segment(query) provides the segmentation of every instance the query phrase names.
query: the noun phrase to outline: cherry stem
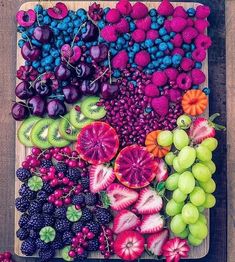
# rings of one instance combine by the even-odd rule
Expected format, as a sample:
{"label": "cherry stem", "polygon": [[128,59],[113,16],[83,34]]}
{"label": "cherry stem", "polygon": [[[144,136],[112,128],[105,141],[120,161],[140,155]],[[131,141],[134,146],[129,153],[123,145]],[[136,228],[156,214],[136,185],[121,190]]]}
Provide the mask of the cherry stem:
{"label": "cherry stem", "polygon": [[25,104],[21,104],[20,102],[12,100],[12,104],[13,103],[19,104],[29,109],[33,109],[33,107],[29,107],[29,106]]}
{"label": "cherry stem", "polygon": [[67,59],[62,55],[62,57],[67,64],[68,65],[74,69],[75,71],[76,69],[76,67],[75,67],[71,64],[69,60],[65,60]]}
{"label": "cherry stem", "polygon": [[85,25],[87,22],[84,22],[79,28],[73,39],[72,43],[71,44],[72,49],[73,48],[75,41],[76,37],[77,37],[81,30]]}
{"label": "cherry stem", "polygon": [[110,51],[108,51],[108,60],[110,75],[110,84],[112,84],[112,71],[111,64],[110,55]]}
{"label": "cherry stem", "polygon": [[73,191],[77,188],[75,186],[73,187],[72,188],[67,194],[67,195],[61,197],[61,199],[64,199],[71,195],[72,192],[73,194]]}
{"label": "cherry stem", "polygon": [[101,75],[91,82],[91,85],[95,83],[97,81],[103,76],[104,76],[109,69],[108,67]]}
{"label": "cherry stem", "polygon": [[[39,17],[38,8],[36,12],[37,23],[39,27],[41,26],[39,21]],[[41,1],[39,0],[38,4],[40,4]]]}
{"label": "cherry stem", "polygon": [[44,156],[44,153],[49,149],[47,149],[43,150],[38,156],[37,159],[39,159],[43,154]]}
{"label": "cherry stem", "polygon": [[41,74],[30,84],[30,87],[34,87],[33,86],[37,80],[41,78],[41,77],[47,73],[48,72],[45,72]]}
{"label": "cherry stem", "polygon": [[[25,35],[30,45],[31,49],[33,49],[33,44],[32,46],[31,40],[27,34],[25,33]],[[18,29],[21,34],[23,34],[24,32],[23,31]],[[25,41],[25,40],[24,39],[24,41]]]}

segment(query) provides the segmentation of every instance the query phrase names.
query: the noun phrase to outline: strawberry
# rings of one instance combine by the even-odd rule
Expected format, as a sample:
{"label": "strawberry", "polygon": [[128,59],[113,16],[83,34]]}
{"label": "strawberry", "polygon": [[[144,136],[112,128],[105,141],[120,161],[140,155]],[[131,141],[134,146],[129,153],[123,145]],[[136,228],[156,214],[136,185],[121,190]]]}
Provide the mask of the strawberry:
{"label": "strawberry", "polygon": [[158,169],[156,175],[156,180],[159,182],[165,181],[168,177],[168,173],[167,166],[164,160],[162,159],[157,159],[158,165]]}
{"label": "strawberry", "polygon": [[154,233],[158,232],[162,230],[164,225],[164,220],[162,216],[158,213],[156,214],[148,215],[144,215],[139,230],[142,234]]}
{"label": "strawberry", "polygon": [[121,232],[123,233],[118,234],[116,239],[114,243],[114,250],[115,254],[119,256],[122,260],[129,261],[135,260],[139,258],[141,256],[144,251],[144,245],[145,241],[143,236],[139,233],[135,231],[128,230],[126,231]]}
{"label": "strawberry", "polygon": [[169,233],[168,229],[165,229],[159,232],[149,236],[146,241],[147,243],[147,249],[153,254],[157,256],[163,255],[162,254],[162,248],[165,243],[168,239],[169,237]]}
{"label": "strawberry", "polygon": [[189,135],[192,140],[194,144],[198,144],[202,142],[205,139],[211,137],[215,137],[216,130],[225,130],[225,127],[214,123],[212,121],[220,114],[214,114],[208,119],[201,117],[197,118],[191,125]]}
{"label": "strawberry", "polygon": [[128,210],[121,210],[114,219],[113,226],[113,230],[115,234],[117,234],[122,232],[126,230],[131,230],[136,228],[140,224],[140,220],[135,214]]}
{"label": "strawberry", "polygon": [[92,193],[96,193],[101,191],[107,188],[115,179],[115,175],[112,167],[108,167],[102,164],[98,165],[92,165],[89,171],[90,183],[90,190]]}
{"label": "strawberry", "polygon": [[135,208],[138,212],[140,214],[152,214],[156,213],[160,211],[163,205],[163,203],[162,199],[154,189],[150,187],[148,187],[143,189],[142,189],[139,194],[139,198],[136,204],[135,203]]}
{"label": "strawberry", "polygon": [[112,183],[107,189],[106,191],[110,201],[112,209],[118,211],[122,210],[133,204],[138,198],[138,194],[136,191],[129,189],[124,186],[120,184],[114,183]]}
{"label": "strawberry", "polygon": [[164,244],[162,248],[163,254],[166,258],[166,262],[178,262],[181,258],[182,257],[188,257],[188,253],[190,250],[190,248],[186,240],[183,240],[178,237],[176,237],[174,238],[169,240]]}

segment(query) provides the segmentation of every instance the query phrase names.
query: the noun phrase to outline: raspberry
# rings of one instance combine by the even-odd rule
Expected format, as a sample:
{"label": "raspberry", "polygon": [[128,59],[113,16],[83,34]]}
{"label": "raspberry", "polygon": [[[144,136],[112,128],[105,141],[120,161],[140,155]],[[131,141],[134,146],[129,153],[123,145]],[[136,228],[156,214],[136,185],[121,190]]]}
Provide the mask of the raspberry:
{"label": "raspberry", "polygon": [[19,195],[23,197],[26,197],[27,199],[32,200],[36,197],[36,192],[35,192],[31,190],[30,189],[27,184],[23,183],[25,184],[22,184],[19,190]]}
{"label": "raspberry", "polygon": [[187,27],[182,33],[183,39],[185,43],[190,44],[191,44],[191,43],[193,40],[194,39],[197,37],[198,33],[196,29],[192,27]]}
{"label": "raspberry", "polygon": [[204,73],[199,69],[193,69],[191,73],[192,77],[192,81],[194,85],[199,85],[203,83],[204,81],[205,83],[206,78]]}
{"label": "raspberry", "polygon": [[106,17],[105,17],[107,22],[110,23],[116,23],[120,21],[121,15],[118,9],[112,8],[114,9],[110,9],[106,15]]}
{"label": "raspberry", "polygon": [[140,2],[136,2],[133,6],[132,8],[131,17],[134,19],[138,19],[145,18],[148,14],[148,9],[146,5],[144,3]]}
{"label": "raspberry", "polygon": [[171,22],[171,28],[174,32],[178,33],[182,31],[186,26],[187,24],[187,20],[183,18],[179,17],[176,17],[172,19]]}
{"label": "raspberry", "polygon": [[185,90],[191,88],[192,84],[192,78],[188,75],[186,73],[182,73],[178,75],[177,80],[177,84],[179,88]]}
{"label": "raspberry", "polygon": [[70,224],[68,220],[66,219],[57,219],[55,223],[55,228],[58,232],[62,232],[69,231],[70,227]]}
{"label": "raspberry", "polygon": [[78,182],[79,181],[81,177],[81,173],[79,169],[75,168],[69,168],[68,171],[67,175],[66,175],[68,179],[74,182]]}
{"label": "raspberry", "polygon": [[72,241],[73,235],[71,232],[67,231],[63,233],[62,237],[62,241],[64,245],[70,245]]}
{"label": "raspberry", "polygon": [[108,42],[116,42],[117,38],[117,32],[115,26],[111,25],[108,25],[104,27],[101,31],[101,33],[100,33],[102,38],[103,38]]}
{"label": "raspberry", "polygon": [[88,246],[87,244],[87,250],[90,251],[97,251],[99,248],[99,243],[98,239],[94,239],[87,241]]}
{"label": "raspberry", "polygon": [[22,212],[26,212],[30,205],[30,203],[26,197],[18,197],[17,199],[16,197],[15,203],[16,209],[21,212],[24,213]]}
{"label": "raspberry", "polygon": [[38,254],[40,259],[40,261],[44,262],[49,261],[55,256],[55,250],[51,248],[47,250],[40,250]]}
{"label": "raspberry", "polygon": [[176,34],[172,40],[171,38],[171,42],[174,46],[175,47],[181,47],[183,43],[183,39],[181,35],[182,34]]}
{"label": "raspberry", "polygon": [[167,79],[168,79],[166,74],[164,73],[166,72],[158,71],[156,72],[152,75],[152,82],[157,86],[163,86],[167,83]]}
{"label": "raspberry", "polygon": [[197,6],[196,11],[196,17],[200,19],[203,19],[207,18],[210,14],[210,7],[202,5],[198,5],[200,6]]}
{"label": "raspberry", "polygon": [[18,179],[22,182],[24,182],[28,180],[32,175],[29,170],[28,170],[24,168],[20,168],[16,171],[16,175]]}
{"label": "raspberry", "polygon": [[38,230],[42,228],[44,225],[44,219],[42,215],[40,214],[35,214],[33,215],[32,215],[28,223],[29,227],[32,229]]}
{"label": "raspberry", "polygon": [[125,69],[128,62],[128,55],[126,51],[124,50],[121,51],[115,56],[114,57],[112,60],[112,64],[113,68],[120,69]]}
{"label": "raspberry", "polygon": [[45,214],[50,214],[51,215],[54,211],[54,205],[51,203],[45,203],[42,208],[42,212]]}
{"label": "raspberry", "polygon": [[132,6],[130,2],[128,1],[130,0],[121,0],[116,4],[116,8],[120,11],[120,13],[124,15],[128,15],[130,14],[132,10]]}
{"label": "raspberry", "polygon": [[201,49],[198,48],[196,49],[192,52],[192,58],[196,61],[201,62],[205,60],[206,56],[206,52],[205,50],[201,48]]}
{"label": "raspberry", "polygon": [[181,65],[180,65],[183,70],[186,71],[191,71],[194,66],[194,61],[188,58],[183,58],[181,62]]}
{"label": "raspberry", "polygon": [[82,215],[80,219],[81,222],[87,222],[92,220],[93,219],[93,215],[91,211],[89,211],[91,210],[87,208],[83,208],[82,211]]}
{"label": "raspberry", "polygon": [[148,52],[144,50],[139,51],[137,54],[136,52],[135,59],[135,63],[140,66],[144,67],[148,65],[150,61],[150,56]]}
{"label": "raspberry", "polygon": [[170,16],[172,15],[174,11],[174,7],[173,6],[170,2],[169,0],[163,0],[159,6],[157,10],[158,14],[165,16]]}
{"label": "raspberry", "polygon": [[170,81],[175,81],[178,75],[179,74],[177,69],[173,68],[167,68],[165,71],[165,72],[167,76]]}
{"label": "raspberry", "polygon": [[97,221],[103,225],[105,225],[111,222],[113,218],[112,214],[111,213],[108,209],[102,208],[98,208],[100,207],[96,208],[95,213],[95,214]]}
{"label": "raspberry", "polygon": [[196,37],[195,42],[195,44],[197,48],[208,49],[211,45],[212,43],[211,38],[205,35],[201,34],[200,34]]}
{"label": "raspberry", "polygon": [[72,225],[72,230],[74,234],[75,232],[75,234],[82,231],[82,229],[84,225],[82,221],[79,221],[77,222]]}
{"label": "raspberry", "polygon": [[136,21],[136,25],[138,29],[143,29],[141,30],[148,31],[150,29],[151,23],[151,18],[152,17],[148,16],[142,19],[140,19]]}
{"label": "raspberry", "polygon": [[29,236],[29,231],[28,230],[23,228],[19,228],[16,232],[17,239],[18,238],[20,238],[18,239],[22,241],[28,238]]}
{"label": "raspberry", "polygon": [[144,30],[140,29],[136,29],[132,34],[132,39],[136,42],[143,42],[145,40],[146,36],[146,34]]}
{"label": "raspberry", "polygon": [[93,206],[97,203],[98,199],[97,194],[90,193],[86,193],[88,194],[85,194],[85,201],[86,205],[91,206]]}
{"label": "raspberry", "polygon": [[199,19],[194,21],[194,26],[197,30],[198,32],[203,34],[204,33],[206,28],[209,26],[209,22],[206,20]]}
{"label": "raspberry", "polygon": [[116,25],[115,23],[115,27],[118,33],[128,33],[130,29],[129,28],[129,24],[125,18],[121,18],[121,19]]}
{"label": "raspberry", "polygon": [[55,209],[54,214],[55,218],[60,218],[58,219],[65,218],[66,218],[66,211],[67,211],[66,207],[62,206],[64,207],[59,207]]}
{"label": "raspberry", "polygon": [[47,169],[53,166],[53,164],[51,160],[43,159],[41,162],[41,163],[40,167],[43,168],[47,168]]}
{"label": "raspberry", "polygon": [[179,6],[175,7],[173,15],[173,17],[181,17],[186,19],[188,17],[187,13],[183,7],[182,6]]}
{"label": "raspberry", "polygon": [[95,234],[95,235],[99,234],[101,229],[99,223],[94,221],[89,221],[91,222],[86,223],[86,227],[88,227],[90,231],[91,232]]}
{"label": "raspberry", "polygon": [[24,255],[28,256],[32,256],[36,251],[36,247],[35,242],[33,239],[29,238],[25,240],[24,240],[21,245],[21,251]]}
{"label": "raspberry", "polygon": [[72,199],[72,204],[77,205],[82,205],[84,203],[85,199],[83,194],[77,194],[79,195],[75,195]]}

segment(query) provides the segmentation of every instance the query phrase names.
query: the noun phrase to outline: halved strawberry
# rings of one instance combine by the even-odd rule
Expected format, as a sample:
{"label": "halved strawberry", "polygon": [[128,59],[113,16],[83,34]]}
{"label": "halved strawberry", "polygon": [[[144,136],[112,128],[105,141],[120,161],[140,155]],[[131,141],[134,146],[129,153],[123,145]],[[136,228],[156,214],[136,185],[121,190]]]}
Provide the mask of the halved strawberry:
{"label": "halved strawberry", "polygon": [[182,257],[188,257],[188,253],[190,250],[190,248],[186,240],[183,240],[178,237],[176,237],[174,238],[169,240],[162,246],[163,254],[166,258],[166,262],[178,262],[181,258]]}
{"label": "halved strawberry", "polygon": [[139,198],[136,204],[135,205],[135,209],[137,209],[138,213],[141,214],[154,214],[160,211],[163,205],[163,203],[162,199],[154,189],[150,187],[148,187],[143,189],[142,189],[139,194]]}
{"label": "halved strawberry", "polygon": [[148,215],[143,216],[142,222],[139,228],[139,231],[143,234],[154,233],[158,232],[162,230],[164,225],[164,220],[161,214],[157,213],[158,214]]}
{"label": "halved strawberry", "polygon": [[157,256],[163,255],[162,254],[162,248],[165,243],[168,239],[169,237],[169,233],[168,229],[165,229],[159,232],[149,236],[146,241],[147,243],[147,249],[153,254]]}
{"label": "halved strawberry", "polygon": [[136,228],[140,224],[140,220],[135,214],[128,210],[122,210],[115,216],[113,224],[113,230],[115,234],[121,233],[122,232],[126,230],[131,230]]}
{"label": "halved strawberry", "polygon": [[120,185],[122,184],[113,183],[108,187],[106,191],[108,196],[111,203],[111,208],[114,210],[119,211],[124,209],[133,204],[138,198],[138,193],[135,191],[125,187],[126,186]]}
{"label": "halved strawberry", "polygon": [[118,234],[116,239],[114,243],[114,250],[115,254],[119,256],[122,259],[126,261],[131,261],[136,259],[140,257],[142,254],[144,250],[144,245],[145,241],[143,236],[139,233],[135,231],[128,230],[126,231],[121,232],[123,233]]}
{"label": "halved strawberry", "polygon": [[156,180],[159,182],[165,181],[168,177],[168,173],[167,166],[164,160],[162,159],[156,159],[156,160],[158,163],[158,167],[156,175]]}
{"label": "halved strawberry", "polygon": [[102,164],[98,165],[92,165],[89,171],[90,185],[90,190],[92,193],[96,193],[101,191],[107,188],[115,179],[115,175],[112,167],[108,167]]}

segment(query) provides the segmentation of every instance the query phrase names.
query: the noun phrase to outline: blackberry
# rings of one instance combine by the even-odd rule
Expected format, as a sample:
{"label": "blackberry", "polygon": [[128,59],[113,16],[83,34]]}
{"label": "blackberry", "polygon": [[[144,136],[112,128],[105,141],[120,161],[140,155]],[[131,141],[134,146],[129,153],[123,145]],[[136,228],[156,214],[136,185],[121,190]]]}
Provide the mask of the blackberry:
{"label": "blackberry", "polygon": [[33,203],[32,201],[28,209],[28,214],[31,215],[39,213],[41,213],[42,208],[42,204],[41,203],[37,201],[33,201]]}
{"label": "blackberry", "polygon": [[18,222],[19,227],[22,228],[28,228],[28,223],[30,219],[30,217],[27,213],[23,213],[25,214],[22,214]]}
{"label": "blackberry", "polygon": [[85,208],[82,209],[82,215],[80,219],[80,221],[84,222],[88,222],[92,220],[93,219],[93,215],[90,209],[89,209],[85,207]]}
{"label": "blackberry", "polygon": [[18,197],[17,199],[16,197],[15,203],[16,209],[21,212],[24,213],[22,212],[26,212],[30,205],[30,204],[29,200],[25,197]]}
{"label": "blackberry", "polygon": [[29,231],[28,230],[23,228],[19,228],[16,232],[17,239],[18,238],[20,238],[18,239],[22,241],[28,238],[29,236]]}
{"label": "blackberry", "polygon": [[68,168],[68,167],[65,163],[61,162],[59,162],[58,164],[57,162],[56,168],[57,172],[61,172],[62,173],[67,174]]}
{"label": "blackberry", "polygon": [[55,238],[53,242],[51,242],[51,246],[54,250],[58,249],[62,249],[64,246],[61,240],[62,239],[62,235],[60,233],[56,232],[56,234]]}
{"label": "blackberry", "polygon": [[43,190],[48,193],[50,194],[54,192],[54,190],[50,185],[49,183],[44,181],[43,184],[42,190]]}
{"label": "blackberry", "polygon": [[38,230],[42,228],[43,226],[44,228],[44,219],[42,215],[40,214],[36,214],[32,215],[28,223],[28,224],[31,229]]}
{"label": "blackberry", "polygon": [[54,218],[50,215],[46,214],[43,215],[44,221],[44,226],[52,226],[52,228],[55,222]]}
{"label": "blackberry", "polygon": [[24,168],[19,168],[18,170],[17,168],[16,174],[17,178],[22,182],[24,182],[28,180],[32,175],[30,171]]}
{"label": "blackberry", "polygon": [[55,227],[56,231],[61,232],[69,231],[70,227],[70,222],[66,219],[57,219],[55,222]]}
{"label": "blackberry", "polygon": [[44,214],[48,214],[51,215],[54,211],[55,209],[53,204],[51,203],[45,203],[42,207],[42,211]]}
{"label": "blackberry", "polygon": [[88,255],[88,251],[86,250],[85,249],[82,255],[77,255],[77,259],[80,261],[88,260],[87,259]]}
{"label": "blackberry", "polygon": [[51,248],[47,250],[40,250],[38,254],[41,262],[44,262],[51,261],[51,260],[55,255],[55,250]]}
{"label": "blackberry", "polygon": [[74,182],[78,182],[79,181],[81,177],[81,173],[79,169],[75,168],[69,168],[66,176],[72,181]]}
{"label": "blackberry", "polygon": [[62,237],[62,241],[64,245],[70,245],[72,241],[73,235],[71,232],[67,231],[65,232],[64,232]]}
{"label": "blackberry", "polygon": [[50,244],[48,243],[46,243],[39,238],[37,238],[35,242],[37,247],[37,249],[44,250],[48,250],[50,248]]}
{"label": "blackberry", "polygon": [[48,196],[47,192],[46,192],[42,190],[40,190],[39,192],[38,190],[37,196],[37,200],[42,203],[46,202],[48,197]]}
{"label": "blackberry", "polygon": [[86,223],[86,225],[89,229],[90,231],[96,235],[100,233],[101,228],[98,222],[94,221],[89,221],[91,222]]}
{"label": "blackberry", "polygon": [[77,194],[79,195],[75,195],[72,199],[72,204],[77,205],[82,205],[84,203],[85,199],[85,198],[83,194]]}
{"label": "blackberry", "polygon": [[27,256],[32,256],[36,251],[36,245],[34,240],[30,238],[28,238],[22,242],[21,246],[21,250],[22,254],[26,255]]}
{"label": "blackberry", "polygon": [[99,243],[98,239],[94,239],[87,241],[87,250],[90,251],[97,251],[99,248]]}
{"label": "blackberry", "polygon": [[31,230],[30,231],[29,236],[34,239],[37,239],[39,236],[39,231]]}
{"label": "blackberry", "polygon": [[41,159],[41,163],[40,167],[43,168],[49,168],[53,166],[53,164],[51,160],[43,159],[42,161]]}
{"label": "blackberry", "polygon": [[57,218],[66,218],[66,212],[67,210],[65,206],[60,207],[56,208],[55,207],[54,216]]}
{"label": "blackberry", "polygon": [[82,226],[83,228],[84,224],[82,221],[79,221],[77,222],[72,225],[72,230],[74,234],[75,232],[75,234],[82,231]]}
{"label": "blackberry", "polygon": [[105,225],[111,222],[113,218],[112,214],[111,213],[108,209],[98,207],[97,209],[96,207],[95,214],[97,221],[103,225]]}
{"label": "blackberry", "polygon": [[81,184],[84,190],[85,189],[89,189],[89,177],[87,176],[83,177],[81,177]]}
{"label": "blackberry", "polygon": [[27,184],[23,183],[25,184],[22,184],[19,190],[19,195],[23,197],[25,197],[30,200],[31,200],[35,199],[36,195],[36,192],[35,192],[31,190],[30,189]]}
{"label": "blackberry", "polygon": [[97,205],[96,204],[98,200],[98,198],[97,194],[90,193],[86,193],[88,194],[85,194],[85,201],[86,205],[91,206]]}

